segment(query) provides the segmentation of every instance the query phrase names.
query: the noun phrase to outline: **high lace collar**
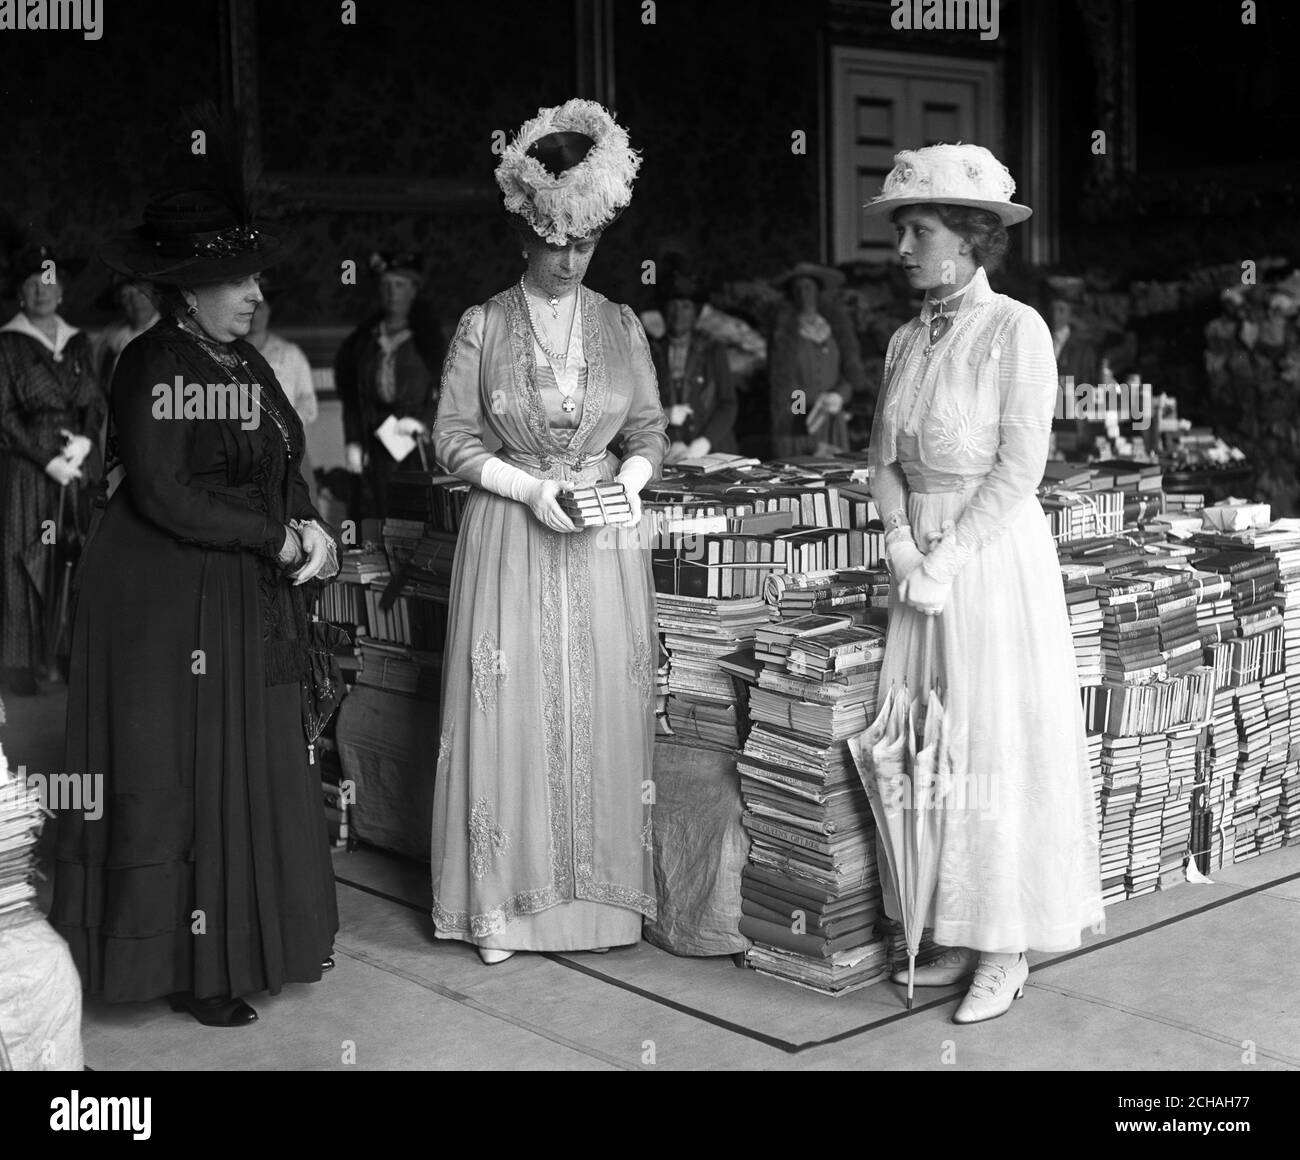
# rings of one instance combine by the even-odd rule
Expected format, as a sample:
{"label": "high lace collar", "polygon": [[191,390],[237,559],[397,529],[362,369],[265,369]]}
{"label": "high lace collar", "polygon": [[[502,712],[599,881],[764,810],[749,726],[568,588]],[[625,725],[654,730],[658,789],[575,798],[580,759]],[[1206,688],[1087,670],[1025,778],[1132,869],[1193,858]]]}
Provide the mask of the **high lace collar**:
{"label": "high lace collar", "polygon": [[[943,313],[955,316],[992,297],[994,293],[991,288],[984,268],[980,266],[965,287],[961,291],[945,297],[957,300],[955,310],[950,309],[947,301],[943,302]],[[927,324],[938,311],[939,302],[927,297],[922,305],[919,316],[920,320]]]}

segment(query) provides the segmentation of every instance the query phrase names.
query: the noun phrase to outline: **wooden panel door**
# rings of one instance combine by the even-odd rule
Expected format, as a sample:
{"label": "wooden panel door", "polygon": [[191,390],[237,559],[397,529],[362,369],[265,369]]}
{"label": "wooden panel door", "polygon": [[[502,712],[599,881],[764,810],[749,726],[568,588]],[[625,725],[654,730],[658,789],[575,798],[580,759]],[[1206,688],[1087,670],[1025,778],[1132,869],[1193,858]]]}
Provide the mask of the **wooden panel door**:
{"label": "wooden panel door", "polygon": [[878,192],[898,150],[939,143],[974,142],[1000,153],[995,112],[996,64],[988,62],[837,47],[832,59],[832,257],[835,262],[888,258],[894,243],[893,227],[886,217],[866,217],[860,208]]}

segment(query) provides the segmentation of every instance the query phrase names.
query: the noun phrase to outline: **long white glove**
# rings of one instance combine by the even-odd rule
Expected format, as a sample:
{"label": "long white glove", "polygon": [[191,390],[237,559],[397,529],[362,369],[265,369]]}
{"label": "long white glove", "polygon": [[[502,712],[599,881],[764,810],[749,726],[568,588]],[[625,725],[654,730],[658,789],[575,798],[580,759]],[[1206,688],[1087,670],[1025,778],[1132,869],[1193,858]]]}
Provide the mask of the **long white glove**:
{"label": "long white glove", "polygon": [[631,511],[625,522],[628,527],[640,524],[641,514],[640,492],[653,475],[654,469],[651,463],[642,456],[633,455],[623,462],[614,481],[623,483],[631,506]]}
{"label": "long white glove", "polygon": [[73,481],[81,478],[81,471],[60,454],[46,464],[44,471],[61,486],[65,487]]}
{"label": "long white glove", "polygon": [[891,530],[885,537],[886,555],[889,568],[898,583],[902,582],[918,567],[924,562],[924,555],[915,543],[910,526],[902,525]]}
{"label": "long white glove", "polygon": [[540,522],[555,531],[568,532],[576,530],[573,523],[556,502],[556,496],[562,491],[571,491],[573,485],[567,482],[538,479],[494,456],[483,465],[481,485],[487,490],[504,497],[527,505]]}

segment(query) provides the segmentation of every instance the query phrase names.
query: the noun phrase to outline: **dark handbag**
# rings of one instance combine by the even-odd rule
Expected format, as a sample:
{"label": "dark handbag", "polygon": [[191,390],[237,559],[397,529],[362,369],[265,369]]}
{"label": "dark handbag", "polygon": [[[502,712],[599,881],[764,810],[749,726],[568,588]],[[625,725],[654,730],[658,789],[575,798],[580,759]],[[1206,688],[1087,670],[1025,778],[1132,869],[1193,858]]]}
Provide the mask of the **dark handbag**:
{"label": "dark handbag", "polygon": [[347,689],[335,666],[335,655],[341,651],[350,651],[352,643],[347,633],[332,623],[314,618],[309,622],[307,649],[309,660],[309,672],[303,683],[303,721],[309,749],[309,762],[314,764],[316,743],[344,696]]}

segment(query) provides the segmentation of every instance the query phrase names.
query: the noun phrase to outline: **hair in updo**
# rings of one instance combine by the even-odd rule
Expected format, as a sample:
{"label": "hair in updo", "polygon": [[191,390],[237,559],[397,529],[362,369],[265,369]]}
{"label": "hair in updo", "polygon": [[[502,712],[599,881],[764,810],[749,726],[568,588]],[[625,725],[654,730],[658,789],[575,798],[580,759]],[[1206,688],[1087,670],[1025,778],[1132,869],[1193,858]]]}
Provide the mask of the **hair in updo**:
{"label": "hair in updo", "polygon": [[937,203],[932,208],[945,226],[971,243],[974,261],[989,270],[996,269],[1001,263],[1009,248],[1009,232],[995,213],[980,208]]}

